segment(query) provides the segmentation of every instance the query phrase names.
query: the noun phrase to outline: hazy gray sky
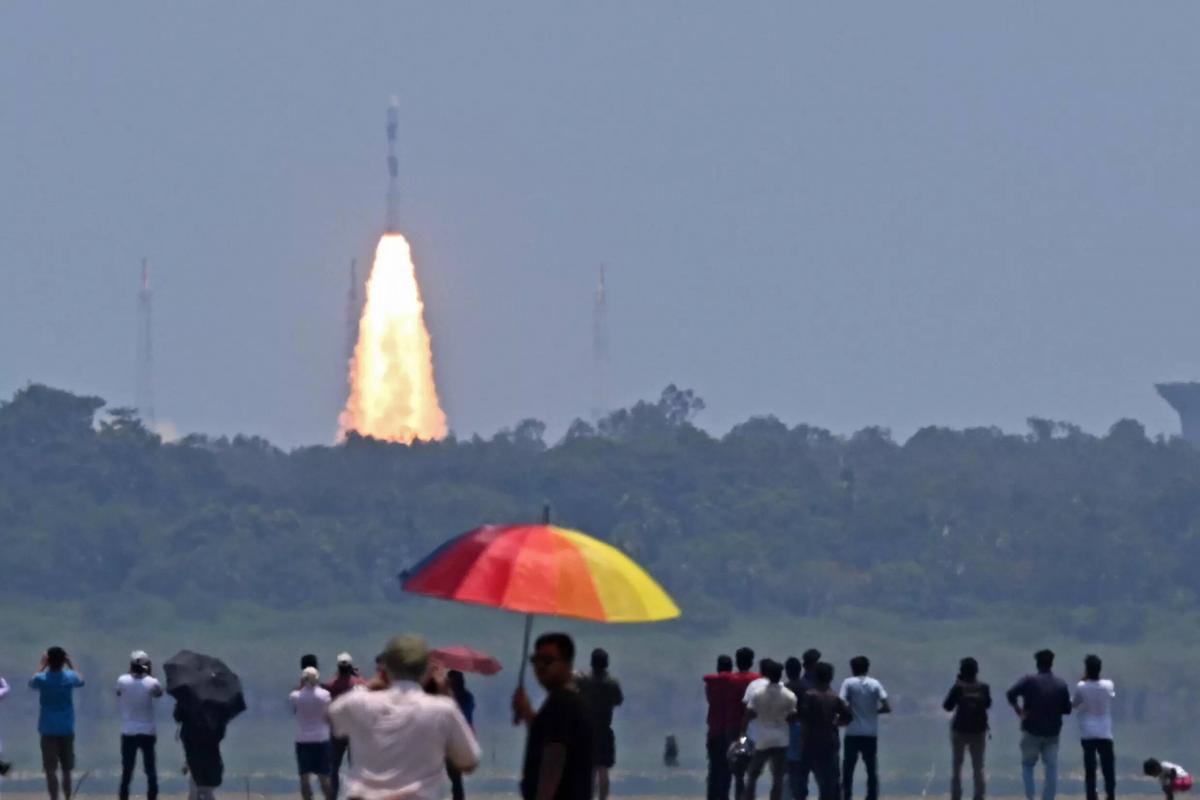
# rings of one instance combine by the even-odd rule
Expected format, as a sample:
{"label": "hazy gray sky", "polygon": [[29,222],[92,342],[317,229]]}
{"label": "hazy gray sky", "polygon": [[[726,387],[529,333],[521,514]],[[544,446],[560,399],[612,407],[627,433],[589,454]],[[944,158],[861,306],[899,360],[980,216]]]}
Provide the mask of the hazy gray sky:
{"label": "hazy gray sky", "polygon": [[654,396],[670,381],[695,389],[710,406],[701,421],[716,432],[759,412],[847,431],[878,423],[905,437],[921,424],[1023,426],[1029,414],[1068,419],[1100,432],[1122,415],[1142,419],[1152,431],[1176,431],[1174,413],[1152,393],[1153,380],[1200,378],[1198,247],[1200,4],[1181,2],[759,4],[715,2],[543,3],[9,3],[0,7],[0,397],[33,380],[130,404],[135,386],[136,298],[140,257],[150,257],[155,279],[158,415],[183,431],[260,433],[285,445],[331,441],[344,395],[345,299],[350,258],[368,259],[384,223],[384,117],[389,94],[400,97],[404,228],[413,242],[433,338],[439,387],[454,430],[487,433],[531,415],[559,430],[591,407],[591,295],[599,263],[609,264],[613,404]]}

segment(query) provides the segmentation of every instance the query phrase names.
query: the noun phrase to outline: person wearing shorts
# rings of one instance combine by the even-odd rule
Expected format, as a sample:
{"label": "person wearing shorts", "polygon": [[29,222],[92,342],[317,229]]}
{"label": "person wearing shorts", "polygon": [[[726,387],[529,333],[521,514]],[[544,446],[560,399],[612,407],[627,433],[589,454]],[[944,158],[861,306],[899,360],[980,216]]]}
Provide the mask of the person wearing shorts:
{"label": "person wearing shorts", "polygon": [[296,717],[297,727],[295,750],[303,800],[313,800],[311,780],[314,775],[317,779],[324,800],[333,800],[331,779],[332,767],[332,747],[327,713],[331,700],[331,693],[319,685],[319,673],[315,667],[307,667],[302,670],[300,688],[292,692],[289,697]]}
{"label": "person wearing shorts", "polygon": [[57,773],[62,773],[61,789],[68,799],[72,793],[72,774],[75,764],[74,739],[75,719],[72,692],[84,685],[83,678],[74,668],[65,650],[56,646],[48,649],[43,655],[38,670],[29,683],[30,687],[39,692],[39,714],[38,729],[41,739],[42,759],[50,800],[58,800],[60,786]]}
{"label": "person wearing shorts", "polygon": [[616,754],[615,734],[612,728],[614,709],[622,704],[624,699],[620,684],[609,672],[609,654],[604,650],[596,647],[591,656],[592,672],[577,677],[578,689],[587,706],[592,724],[593,759],[595,789],[598,800],[607,800],[609,793],[609,772],[615,766]]}

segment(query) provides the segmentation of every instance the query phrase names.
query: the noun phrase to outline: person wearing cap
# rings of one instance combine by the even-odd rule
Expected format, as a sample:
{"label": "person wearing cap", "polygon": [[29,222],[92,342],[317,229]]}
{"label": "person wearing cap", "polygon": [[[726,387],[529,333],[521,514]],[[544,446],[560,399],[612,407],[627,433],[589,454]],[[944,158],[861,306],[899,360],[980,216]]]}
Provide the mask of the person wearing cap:
{"label": "person wearing cap", "polygon": [[607,800],[610,786],[609,772],[615,765],[616,751],[613,721],[614,709],[624,702],[620,683],[609,674],[609,655],[604,649],[596,648],[591,655],[592,672],[579,676],[576,682],[580,693],[588,708],[593,728],[593,752],[596,793],[598,800]]}
{"label": "person wearing cap", "polygon": [[128,672],[117,679],[116,691],[121,718],[121,775],[119,787],[119,800],[128,800],[130,787],[138,753],[140,750],[147,783],[146,800],[156,800],[158,793],[156,762],[156,727],[154,701],[163,696],[163,687],[152,674],[152,666],[149,656],[143,651],[139,650],[132,653]]}
{"label": "person wearing cap", "polygon": [[466,774],[474,771],[480,761],[480,749],[473,732],[451,696],[427,694],[421,686],[429,671],[429,650],[423,637],[402,634],[390,640],[381,655],[389,686],[377,691],[348,691],[331,704],[327,713],[334,736],[349,738],[352,759],[346,782],[346,796],[352,800],[390,800],[401,796],[408,800],[442,800],[447,790],[446,763]]}
{"label": "person wearing cap", "polygon": [[314,667],[304,667],[300,677],[300,688],[291,692],[289,697],[297,723],[295,750],[300,780],[301,797],[305,800],[313,800],[311,778],[315,776],[320,786],[324,800],[332,800],[331,771],[332,751],[327,713],[331,700],[331,693],[319,685],[319,671]]}
{"label": "person wearing cap", "polygon": [[[354,665],[352,656],[347,652],[342,652],[336,657],[337,673],[335,677],[321,685],[330,694],[332,702],[352,690],[365,688],[366,683]],[[340,791],[340,771],[349,749],[349,740],[345,737],[331,737],[331,797],[336,799]]]}

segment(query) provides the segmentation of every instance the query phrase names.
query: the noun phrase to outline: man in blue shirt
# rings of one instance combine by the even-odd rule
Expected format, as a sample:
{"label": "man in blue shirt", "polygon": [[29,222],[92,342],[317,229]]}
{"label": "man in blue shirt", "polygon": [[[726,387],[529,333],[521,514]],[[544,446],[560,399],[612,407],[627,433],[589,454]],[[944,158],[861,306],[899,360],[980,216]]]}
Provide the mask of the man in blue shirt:
{"label": "man in blue shirt", "polygon": [[62,770],[62,789],[68,799],[72,793],[71,773],[74,767],[74,724],[73,690],[84,685],[83,677],[75,671],[74,666],[63,648],[55,646],[48,649],[42,657],[38,673],[33,676],[29,685],[40,693],[40,706],[38,728],[41,739],[42,759],[50,800],[59,800],[58,768]]}
{"label": "man in blue shirt", "polygon": [[851,659],[850,664],[852,675],[843,682],[839,694],[849,707],[853,718],[845,730],[843,745],[842,780],[843,800],[851,800],[852,796],[854,774],[858,758],[861,754],[867,774],[866,800],[877,800],[879,792],[877,761],[878,727],[878,716],[891,712],[887,694],[881,683],[868,675],[870,664],[868,657],[860,655]]}

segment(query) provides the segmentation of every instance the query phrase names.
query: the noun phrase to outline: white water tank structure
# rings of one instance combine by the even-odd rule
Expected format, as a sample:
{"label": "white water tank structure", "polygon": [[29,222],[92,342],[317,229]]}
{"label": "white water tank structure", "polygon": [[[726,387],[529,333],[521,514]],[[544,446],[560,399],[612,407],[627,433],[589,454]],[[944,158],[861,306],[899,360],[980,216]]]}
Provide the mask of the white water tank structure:
{"label": "white water tank structure", "polygon": [[1200,382],[1157,383],[1155,387],[1160,396],[1170,404],[1179,414],[1181,422],[1181,437],[1194,447],[1200,448]]}

